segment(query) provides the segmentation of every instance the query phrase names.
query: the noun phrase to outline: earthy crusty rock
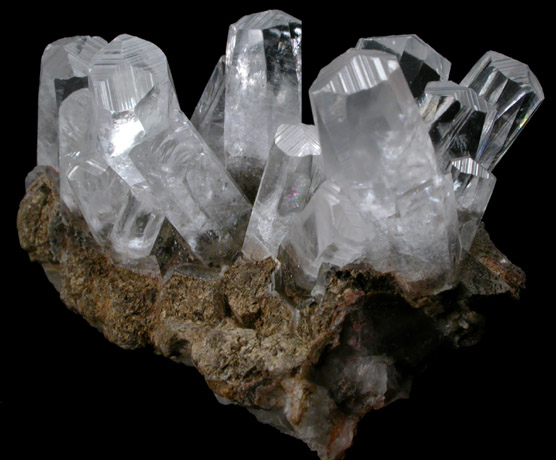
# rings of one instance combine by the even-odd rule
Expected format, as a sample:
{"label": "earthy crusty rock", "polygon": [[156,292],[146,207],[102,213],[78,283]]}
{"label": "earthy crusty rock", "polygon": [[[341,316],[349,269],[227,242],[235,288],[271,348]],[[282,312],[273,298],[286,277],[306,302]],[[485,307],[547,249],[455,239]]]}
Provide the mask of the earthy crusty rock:
{"label": "earthy crusty rock", "polygon": [[137,272],[114,264],[110,256],[94,242],[77,216],[61,215],[56,173],[44,170],[36,172],[20,205],[17,221],[21,246],[28,252],[31,260],[41,263],[67,307],[79,313],[111,341],[125,348],[152,346],[156,352],[182,363],[195,366],[221,401],[245,406],[260,420],[303,440],[324,459],[339,459],[351,444],[358,420],[366,413],[408,394],[412,376],[438,347],[468,345],[478,341],[483,319],[472,307],[477,298],[499,295],[517,298],[524,286],[525,275],[494,247],[484,228],[480,228],[476,241],[463,265],[459,286],[435,296],[411,297],[393,276],[376,272],[368,267],[353,267],[329,272],[326,291],[321,299],[283,300],[274,290],[276,265],[271,259],[255,262],[241,262],[218,271],[199,267],[168,228],[164,230],[153,253],[163,267],[162,276]]}

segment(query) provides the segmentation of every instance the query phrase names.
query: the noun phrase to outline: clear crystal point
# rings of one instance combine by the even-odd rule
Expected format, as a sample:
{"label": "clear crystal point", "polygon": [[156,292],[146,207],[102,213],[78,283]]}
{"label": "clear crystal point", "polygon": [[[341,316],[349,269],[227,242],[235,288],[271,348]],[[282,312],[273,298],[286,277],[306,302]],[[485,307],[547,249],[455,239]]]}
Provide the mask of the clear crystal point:
{"label": "clear crystal point", "polygon": [[59,165],[58,148],[58,112],[61,104],[71,93],[88,85],[87,77],[89,64],[92,57],[99,49],[106,45],[106,41],[99,37],[77,36],[58,40],[48,45],[43,54],[41,61],[40,84],[39,88],[38,111],[37,160],[37,164],[51,166],[58,170]]}
{"label": "clear crystal point", "polygon": [[413,95],[416,100],[420,100],[424,90],[428,82],[440,80],[443,81],[448,80],[451,63],[437,52],[430,46],[417,36],[412,34],[408,35],[397,35],[367,38],[361,38],[355,48],[382,51],[394,54],[398,59],[399,63]]}
{"label": "clear crystal point", "polygon": [[449,170],[451,166],[451,160],[464,157],[477,158],[482,155],[480,148],[484,145],[490,134],[493,125],[495,113],[483,97],[479,96],[473,89],[449,81],[447,82],[430,82],[426,87],[423,100],[420,106],[421,113],[425,121],[429,126],[429,133],[436,150],[437,157],[443,169]]}
{"label": "clear crystal point", "polygon": [[410,283],[428,283],[438,289],[445,287],[452,281],[459,258],[459,250],[456,205],[451,182],[446,180],[436,161],[434,148],[407,83],[395,56],[374,50],[350,49],[322,70],[309,91],[314,118],[318,128],[325,175],[339,185],[342,193],[348,196],[370,228],[379,228],[389,239],[384,248],[372,248],[379,254],[387,254],[386,260],[362,254],[372,266],[387,266]]}
{"label": "clear crystal point", "polygon": [[243,246],[243,254],[249,259],[263,259],[270,256],[276,258],[280,244],[296,215],[302,211],[315,190],[324,179],[320,170],[320,147],[316,126],[300,124],[281,125],[276,132],[274,143],[270,152],[249,222]]}
{"label": "clear crystal point", "polygon": [[222,162],[225,163],[224,144],[225,91],[225,56],[221,56],[207,84],[191,118],[191,122],[201,135],[211,149]]}
{"label": "clear crystal point", "polygon": [[491,135],[486,138],[480,149],[481,154],[475,158],[485,169],[492,170],[504,155],[513,142],[544,99],[544,93],[536,77],[531,71],[528,66],[514,59],[493,51],[489,51],[479,60],[462,81],[461,85],[471,88],[479,95],[485,98],[488,103],[492,106],[496,113]]}
{"label": "clear crystal point", "polygon": [[280,124],[301,122],[301,22],[293,17],[277,10],[271,10],[246,16],[230,26],[226,52],[226,74],[224,136],[224,146],[226,153],[226,168],[251,201],[254,200],[276,130]]}

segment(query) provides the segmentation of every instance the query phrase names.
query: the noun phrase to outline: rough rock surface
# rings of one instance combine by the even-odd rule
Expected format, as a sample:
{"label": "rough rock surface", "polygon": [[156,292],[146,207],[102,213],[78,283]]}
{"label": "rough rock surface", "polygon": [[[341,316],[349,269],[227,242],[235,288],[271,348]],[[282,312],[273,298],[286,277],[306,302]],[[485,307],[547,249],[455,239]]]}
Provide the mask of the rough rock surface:
{"label": "rough rock surface", "polygon": [[155,351],[174,360],[197,368],[221,402],[244,405],[260,420],[303,440],[324,459],[340,459],[352,442],[358,420],[365,414],[408,394],[412,375],[426,364],[427,358],[441,348],[474,344],[478,340],[483,318],[472,308],[483,300],[498,295],[518,298],[525,282],[524,273],[495,248],[482,226],[464,263],[457,287],[437,295],[425,297],[410,296],[393,276],[376,272],[368,267],[352,267],[329,273],[324,297],[293,305],[285,302],[273,291],[275,264],[272,259],[256,262],[239,262],[221,271],[198,270],[179,242],[172,240],[171,231],[165,231],[165,239],[155,246],[154,254],[164,267],[163,276],[141,273],[117,266],[95,242],[80,219],[60,212],[57,175],[51,169],[34,170],[27,182],[27,193],[20,205],[17,221],[21,246],[28,252],[31,259],[40,263],[67,307],[83,316],[109,340],[124,348],[153,347]]}

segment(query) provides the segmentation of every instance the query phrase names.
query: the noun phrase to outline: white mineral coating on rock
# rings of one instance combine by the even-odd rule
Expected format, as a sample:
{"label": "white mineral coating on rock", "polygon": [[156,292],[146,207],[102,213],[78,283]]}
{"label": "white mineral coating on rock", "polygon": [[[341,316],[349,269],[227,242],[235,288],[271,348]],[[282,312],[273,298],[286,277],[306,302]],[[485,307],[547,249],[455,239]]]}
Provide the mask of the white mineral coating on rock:
{"label": "white mineral coating on rock", "polygon": [[462,158],[451,160],[451,171],[457,204],[461,246],[465,250],[469,250],[493,191],[496,181],[494,175],[471,158]]}
{"label": "white mineral coating on rock", "polygon": [[225,162],[224,145],[225,89],[225,56],[221,56],[207,84],[191,118],[191,122],[201,135],[207,144],[216,155],[223,163]]}
{"label": "white mineral coating on rock", "polygon": [[493,51],[489,51],[481,58],[464,78],[460,84],[473,89],[493,107],[496,113],[491,135],[486,140],[485,145],[480,148],[481,154],[475,158],[481,165],[490,171],[494,168],[506,152],[545,97],[544,93],[536,77],[531,71],[528,66],[514,59]]}
{"label": "white mineral coating on rock", "polygon": [[67,206],[69,210],[74,212],[78,210],[78,206],[72,189],[69,184],[67,177],[69,171],[76,162],[83,149],[89,144],[91,103],[89,91],[86,87],[74,92],[65,99],[60,106],[59,111],[59,130],[58,134],[59,142],[59,162],[60,184],[60,196],[63,203]]}
{"label": "white mineral coating on rock", "polygon": [[394,54],[396,56],[414,97],[416,100],[420,100],[427,83],[431,81],[447,81],[452,64],[416,35],[411,34],[409,35],[399,35],[365,38],[361,38],[357,43],[356,48],[382,51]]}
{"label": "white mineral coating on rock", "polygon": [[250,198],[254,199],[274,137],[275,132],[280,124],[301,122],[301,21],[276,9],[245,16],[230,26],[226,52],[226,81],[225,98],[224,145],[226,153],[226,166],[231,175]]}
{"label": "white mineral coating on rock", "polygon": [[302,211],[313,192],[323,180],[319,165],[320,161],[320,147],[316,127],[312,125],[296,124],[285,124],[278,128],[266,165],[250,219],[243,246],[243,254],[248,258],[257,260],[276,256],[281,242],[296,215]]}
{"label": "white mineral coating on rock", "polygon": [[105,46],[106,41],[99,37],[77,36],[60,39],[48,45],[43,54],[41,61],[40,80],[38,104],[37,162],[38,165],[46,165],[51,166],[58,170],[59,161],[58,156],[58,111],[63,100],[76,90],[87,87],[87,79],[89,63],[95,52]]}
{"label": "white mineral coating on rock", "polygon": [[452,159],[466,157],[475,158],[483,156],[481,149],[486,144],[493,125],[495,113],[483,97],[479,96],[473,89],[449,81],[447,82],[430,82],[426,87],[423,100],[420,106],[421,113],[425,121],[429,126],[429,133],[437,154],[437,159],[444,169],[449,170],[449,166]]}
{"label": "white mineral coating on rock", "polygon": [[240,251],[251,210],[251,206],[231,178],[220,161],[210,149],[185,115],[179,114],[167,128],[152,138],[144,141],[131,150],[129,156],[145,179],[156,198],[158,209],[165,214],[168,219],[188,244],[193,253],[202,261],[208,264],[229,261]]}
{"label": "white mineral coating on rock", "polygon": [[[326,177],[337,183],[340,191],[348,197],[370,229],[360,232],[373,243],[367,244],[356,236],[359,246],[356,250],[348,244],[345,256],[337,259],[356,260],[355,251],[376,269],[381,270],[385,268],[398,274],[409,283],[426,283],[432,289],[442,289],[452,282],[460,256],[456,204],[450,180],[443,174],[438,166],[428,131],[395,56],[374,50],[350,49],[323,69],[310,89],[310,97],[315,121],[319,132],[324,170]],[[319,207],[309,205],[301,215],[303,219],[310,220],[305,212],[319,212]],[[314,275],[314,265],[320,265],[319,258],[306,261],[312,268],[310,276]],[[333,251],[343,254],[342,241],[340,237]],[[346,237],[353,238],[353,233],[347,228],[340,227],[340,231],[346,231]],[[318,252],[305,252],[308,257],[316,257]],[[363,249],[371,250],[368,254]]]}
{"label": "white mineral coating on rock", "polygon": [[89,74],[89,85],[92,93],[93,107],[93,131],[98,151],[103,155],[106,161],[131,187],[145,181],[128,157],[129,150],[146,137],[166,127],[172,114],[179,109],[176,96],[165,55],[157,46],[140,38],[121,34],[95,55],[91,62]]}

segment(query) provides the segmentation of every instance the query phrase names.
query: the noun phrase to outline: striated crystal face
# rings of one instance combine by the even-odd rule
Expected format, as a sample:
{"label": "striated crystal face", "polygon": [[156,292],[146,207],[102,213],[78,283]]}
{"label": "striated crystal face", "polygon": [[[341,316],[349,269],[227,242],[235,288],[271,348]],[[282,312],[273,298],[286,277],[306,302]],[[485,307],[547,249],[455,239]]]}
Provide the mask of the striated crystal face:
{"label": "striated crystal face", "polygon": [[528,66],[514,59],[493,51],[489,51],[481,58],[464,78],[460,84],[473,89],[479,95],[485,98],[488,103],[492,106],[496,113],[491,134],[484,141],[476,160],[488,170],[492,170],[501,159],[540,104],[544,98],[544,93],[536,77],[531,71]]}
{"label": "striated crystal face", "polygon": [[87,87],[88,66],[93,55],[106,44],[105,40],[99,37],[77,36],[58,40],[48,45],[43,54],[41,61],[41,68],[38,107],[37,163],[41,165],[47,165],[58,169],[59,162],[58,155],[58,113],[60,105],[71,93],[79,89]]}
{"label": "striated crystal face", "polygon": [[276,130],[280,124],[301,122],[301,21],[276,9],[246,16],[230,26],[226,51],[226,77],[224,146],[226,154],[226,166],[232,176],[252,201],[254,200]]}
{"label": "striated crystal face", "polygon": [[425,121],[430,126],[429,133],[435,147],[438,159],[442,168],[449,169],[451,160],[462,157],[479,158],[482,154],[481,148],[485,145],[491,132],[495,116],[495,112],[483,97],[477,95],[473,89],[450,82],[431,82],[426,87],[423,101],[420,107],[421,113]]}
{"label": "striated crystal face", "polygon": [[192,125],[196,128],[207,144],[222,162],[225,164],[224,141],[225,91],[226,82],[225,77],[225,56],[221,56],[208,82],[191,118]]}
{"label": "striated crystal face", "polygon": [[231,179],[224,167],[186,117],[182,113],[163,131],[153,138],[138,145],[130,152],[130,158],[147,181],[157,202],[157,207],[162,210],[168,219],[185,240],[194,254],[202,261],[208,264],[231,259],[240,251],[251,208],[248,202]]}
{"label": "striated crystal face", "polygon": [[393,36],[388,36],[367,38],[363,38],[358,41],[356,48],[361,49],[377,50],[395,54],[413,95],[416,100],[420,100],[428,82],[441,80],[442,81],[448,80],[451,63],[418,37],[415,35],[397,35]]}
{"label": "striated crystal face", "polygon": [[310,197],[323,180],[323,175],[320,164],[320,146],[316,127],[311,125],[296,124],[292,125],[281,125],[277,130],[253,208],[243,247],[243,253],[247,258],[262,259],[269,256],[276,257],[280,243],[288,230],[296,215],[302,211]]}

